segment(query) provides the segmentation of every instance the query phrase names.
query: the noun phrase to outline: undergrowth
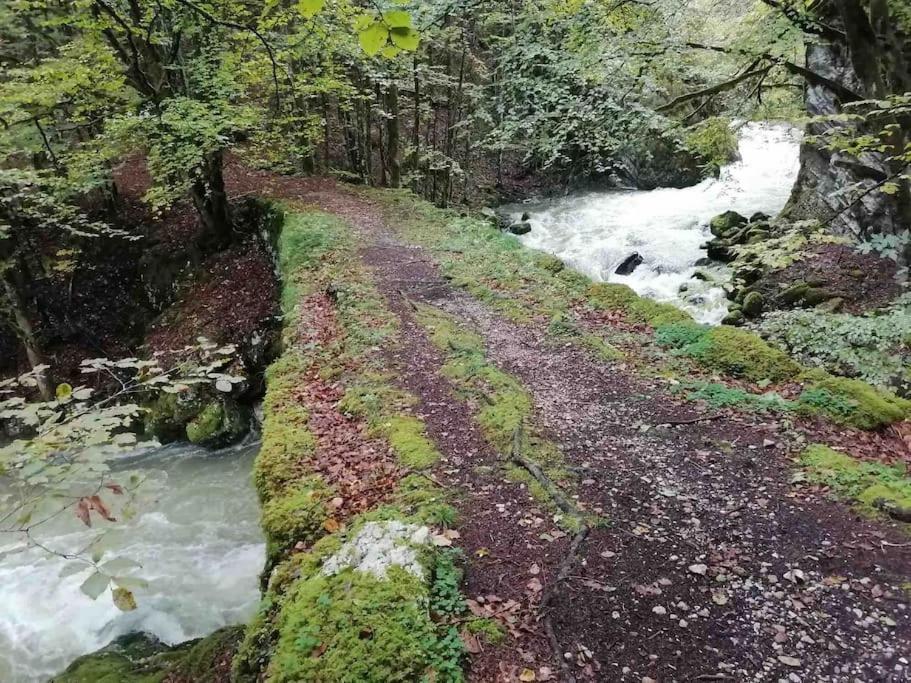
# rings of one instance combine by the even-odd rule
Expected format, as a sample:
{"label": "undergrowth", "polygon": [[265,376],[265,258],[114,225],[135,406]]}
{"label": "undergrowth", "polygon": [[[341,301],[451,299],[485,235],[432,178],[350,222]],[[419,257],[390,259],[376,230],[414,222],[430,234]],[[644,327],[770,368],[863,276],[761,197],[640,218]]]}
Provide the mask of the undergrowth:
{"label": "undergrowth", "polygon": [[858,460],[823,445],[816,444],[808,447],[801,456],[800,461],[805,470],[807,481],[828,487],[839,497],[850,500],[866,513],[876,514],[888,507],[911,508],[911,481],[905,468]]}

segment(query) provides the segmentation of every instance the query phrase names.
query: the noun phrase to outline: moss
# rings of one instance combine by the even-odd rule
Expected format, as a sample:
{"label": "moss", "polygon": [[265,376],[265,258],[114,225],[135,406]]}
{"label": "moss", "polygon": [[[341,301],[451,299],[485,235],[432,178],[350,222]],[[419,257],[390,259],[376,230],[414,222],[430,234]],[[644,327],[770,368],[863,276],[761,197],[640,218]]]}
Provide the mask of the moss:
{"label": "moss", "polygon": [[263,504],[261,524],[267,540],[267,555],[271,563],[293,547],[299,542],[308,547],[327,532],[323,525],[329,518],[326,502],[331,496],[330,491],[318,477],[311,477],[297,483],[292,491],[279,497],[273,497]]}
{"label": "moss", "polygon": [[800,373],[800,367],[785,353],[769,345],[754,333],[736,328],[724,326],[711,329],[695,343],[687,345],[683,350],[685,354],[693,357],[708,368],[727,373],[735,377],[741,377],[757,382],[762,381],[779,382],[794,378]]}
{"label": "moss", "polygon": [[52,679],[51,683],[159,683],[165,680],[175,660],[179,656],[174,654],[172,648],[145,634],[139,633],[131,633],[117,639],[107,646],[98,651],[76,659],[65,671]]}
{"label": "moss", "polygon": [[588,301],[597,308],[623,312],[631,321],[648,324],[654,327],[684,322],[691,322],[691,318],[688,314],[672,305],[651,300],[638,296],[629,286],[613,283],[598,283],[590,286],[588,290]]}
{"label": "moss", "polygon": [[470,633],[478,637],[488,644],[493,645],[501,644],[506,636],[506,630],[500,623],[492,619],[480,618],[469,621],[466,625],[466,630]]}
{"label": "moss", "polygon": [[317,572],[298,582],[280,610],[277,625],[279,637],[265,677],[275,683],[305,681],[332,683],[432,680],[445,681],[461,681],[461,670],[447,651],[446,633],[440,634],[430,614],[431,594],[427,583],[398,567],[391,567],[385,581],[362,572],[347,569],[335,576],[326,576]]}
{"label": "moss", "polygon": [[726,408],[731,407],[745,411],[754,412],[777,411],[781,412],[794,410],[797,406],[792,402],[785,399],[776,393],[756,394],[750,393],[738,388],[734,388],[718,383],[691,383],[683,386],[682,390],[686,392],[686,398],[693,400],[701,400],[716,408]]}
{"label": "moss", "polygon": [[244,412],[234,402],[226,403],[220,400],[216,400],[211,402],[194,418],[186,425],[186,436],[191,443],[201,445],[212,448],[225,446],[235,442],[247,432],[248,426],[248,419]]}
{"label": "moss", "polygon": [[806,412],[822,413],[831,417],[837,422],[862,429],[873,429],[905,419],[911,412],[911,401],[900,398],[889,392],[877,389],[859,380],[831,376],[821,370],[809,370],[801,377],[808,383],[798,401]]}
{"label": "moss", "polygon": [[823,445],[816,444],[808,447],[799,459],[806,470],[808,479],[812,482],[827,486],[839,496],[854,501],[866,512],[873,513],[882,505],[906,508],[911,507],[911,481],[903,468],[888,466],[880,463],[860,461]]}
{"label": "moss", "polygon": [[396,416],[383,423],[382,428],[399,461],[407,467],[414,469],[423,469],[431,466],[439,460],[440,455],[436,448],[426,437],[423,422],[411,416]]}
{"label": "moss", "polygon": [[564,262],[558,258],[552,255],[544,253],[540,253],[535,255],[535,264],[542,269],[553,274],[557,274],[564,270],[565,266]]}

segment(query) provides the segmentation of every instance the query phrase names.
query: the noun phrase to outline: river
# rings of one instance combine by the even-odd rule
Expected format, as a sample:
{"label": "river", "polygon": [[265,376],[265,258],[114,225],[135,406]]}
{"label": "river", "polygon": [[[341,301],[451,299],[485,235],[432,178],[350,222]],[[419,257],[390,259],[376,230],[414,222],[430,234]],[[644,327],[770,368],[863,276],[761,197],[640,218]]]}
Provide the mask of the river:
{"label": "river", "polygon": [[[171,644],[206,635],[223,626],[245,622],[254,614],[259,598],[258,575],[264,564],[265,547],[259,524],[259,509],[250,478],[256,445],[250,444],[214,453],[183,444],[146,451],[118,461],[117,471],[121,480],[133,472],[144,479],[135,517],[105,526],[109,529],[103,561],[117,555],[137,561],[141,566],[130,571],[148,585],[134,590],[138,609],[122,613],[113,604],[109,588],[94,602],[78,588],[92,570],[62,576],[74,564],[27,545],[20,538],[0,537],[0,680],[4,683],[38,683],[63,670],[74,658],[102,647],[115,638],[131,631],[146,631]],[[39,542],[57,551],[73,552],[84,547],[97,533],[98,522],[91,531],[69,513],[39,527]]]}
{"label": "river", "polygon": [[[739,160],[722,168],[720,175],[684,189],[662,188],[650,191],[611,191],[584,193],[546,201],[532,201],[503,208],[517,218],[526,211],[530,214],[531,232],[520,238],[527,246],[554,254],[570,266],[597,280],[627,284],[641,295],[676,305],[688,311],[699,321],[716,324],[725,316],[728,304],[723,288],[692,279],[698,261],[707,255],[701,247],[711,236],[707,228],[711,217],[728,210],[734,210],[748,217],[758,211],[774,216],[786,203],[798,173],[800,132],[790,126],[767,123],[748,123],[739,130]],[[638,252],[644,261],[631,275],[615,275],[616,268],[634,252]],[[728,278],[724,268],[712,267],[718,282]]]}

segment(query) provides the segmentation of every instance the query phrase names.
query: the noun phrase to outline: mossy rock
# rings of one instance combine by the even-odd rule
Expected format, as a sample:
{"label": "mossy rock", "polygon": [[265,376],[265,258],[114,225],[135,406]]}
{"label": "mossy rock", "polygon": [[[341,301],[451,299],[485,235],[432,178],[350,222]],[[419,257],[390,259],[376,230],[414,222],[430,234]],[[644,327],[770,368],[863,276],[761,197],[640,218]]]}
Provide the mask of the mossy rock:
{"label": "mossy rock", "polygon": [[756,291],[751,291],[746,294],[743,299],[742,306],[743,314],[749,318],[755,318],[761,316],[764,310],[765,302],[763,295]]}
{"label": "mossy rock", "polygon": [[313,476],[298,483],[295,488],[281,495],[266,500],[262,508],[261,523],[267,542],[267,566],[271,566],[286,552],[290,550],[299,542],[308,547],[313,545],[326,531],[324,525],[330,517],[326,502],[331,498],[331,491],[319,477]]}
{"label": "mossy rock", "polygon": [[748,221],[747,218],[734,211],[727,211],[711,219],[709,227],[711,232],[714,236],[723,238],[733,231],[747,225]]}
{"label": "mossy rock", "polygon": [[831,299],[836,298],[836,295],[817,284],[805,282],[801,282],[793,285],[781,292],[778,296],[778,303],[784,307],[813,307]]}
{"label": "mossy rock", "polygon": [[911,412],[911,401],[901,398],[890,392],[877,389],[859,380],[833,376],[819,370],[810,370],[805,372],[802,378],[807,384],[798,402],[806,412],[827,414],[837,422],[866,430],[874,429],[904,420]]}
{"label": "mossy rock", "polygon": [[203,410],[186,425],[186,436],[191,443],[209,448],[219,448],[227,446],[240,440],[247,432],[249,428],[249,414],[232,401],[213,400]]}
{"label": "mossy rock", "polygon": [[590,286],[588,290],[588,300],[597,308],[621,311],[634,322],[646,323],[654,327],[679,322],[692,322],[691,316],[670,304],[662,303],[641,297],[628,286],[614,283],[598,283]]}
{"label": "mossy rock", "polygon": [[708,257],[716,261],[729,263],[735,260],[735,254],[732,252],[731,247],[725,240],[719,239],[710,240],[706,245],[706,249]]}
{"label": "mossy rock", "polygon": [[728,326],[710,329],[698,342],[684,348],[685,353],[695,358],[706,367],[757,382],[762,381],[779,382],[797,377],[801,367],[783,352],[769,345],[754,333]]}
{"label": "mossy rock", "polygon": [[244,626],[223,628],[206,637],[186,642],[176,646],[166,645],[149,634],[138,632],[121,636],[106,647],[77,659],[62,673],[52,679],[49,683],[158,683],[171,679],[192,681],[196,683],[214,683],[224,679],[230,669],[230,661],[243,635]]}
{"label": "mossy rock", "polygon": [[535,256],[535,264],[540,268],[552,274],[556,274],[562,272],[565,268],[564,262],[560,259],[552,255],[542,253]]}
{"label": "mossy rock", "polygon": [[721,324],[726,326],[739,327],[746,324],[746,317],[741,309],[731,309],[724,317],[721,321]]}
{"label": "mossy rock", "polygon": [[282,607],[277,624],[279,636],[265,676],[271,683],[354,683],[396,681],[437,680],[432,647],[437,638],[435,625],[430,616],[428,591],[424,582],[398,567],[391,567],[386,581],[362,572],[348,570],[336,576],[325,576],[318,572],[298,583]]}

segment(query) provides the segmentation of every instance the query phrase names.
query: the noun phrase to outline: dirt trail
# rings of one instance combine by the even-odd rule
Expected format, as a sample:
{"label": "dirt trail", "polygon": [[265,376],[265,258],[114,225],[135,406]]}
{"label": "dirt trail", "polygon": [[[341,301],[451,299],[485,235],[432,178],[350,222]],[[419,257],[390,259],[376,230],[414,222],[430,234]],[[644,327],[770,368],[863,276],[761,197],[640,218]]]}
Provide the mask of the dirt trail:
{"label": "dirt trail", "polygon": [[[446,284],[426,250],[401,242],[373,203],[330,183],[248,174],[234,186],[306,201],[347,220],[363,237],[362,257],[403,328],[400,343],[386,351],[404,386],[420,398],[420,414],[445,458],[436,474],[460,496],[462,545],[471,560],[466,591],[476,609],[507,617],[512,636],[504,645],[473,654],[470,675],[476,681],[513,680],[528,667],[538,680],[570,680],[559,659],[578,681],[911,681],[911,613],[902,584],[911,575],[911,548],[907,542],[835,503],[794,492],[787,453],[779,447],[775,425],[758,425],[745,418],[718,418],[671,427],[662,425],[705,417],[694,404],[680,405],[657,385],[576,347],[554,345],[541,328],[509,323],[467,294]],[[504,478],[495,454],[474,424],[470,410],[439,372],[443,361],[412,314],[409,299],[438,307],[484,336],[490,361],[518,378],[533,397],[540,427],[557,443],[580,482],[574,493],[582,506],[604,515],[608,524],[591,532],[569,577],[559,587],[550,615],[562,652],[552,653],[535,608],[570,544],[524,487]]]}

